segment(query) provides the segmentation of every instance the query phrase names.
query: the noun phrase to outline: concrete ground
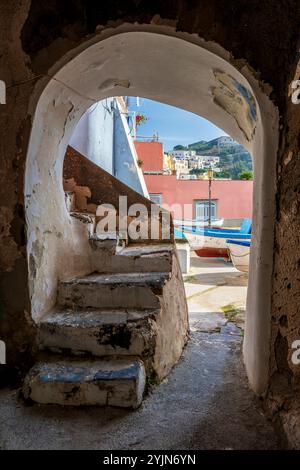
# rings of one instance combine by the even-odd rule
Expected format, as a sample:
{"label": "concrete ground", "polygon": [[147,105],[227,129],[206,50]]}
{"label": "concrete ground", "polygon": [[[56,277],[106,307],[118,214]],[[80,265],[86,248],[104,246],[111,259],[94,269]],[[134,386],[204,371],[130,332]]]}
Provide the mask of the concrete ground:
{"label": "concrete ground", "polygon": [[222,260],[209,260],[191,256],[191,274],[185,276],[185,282],[190,314],[191,338],[179,362],[165,381],[150,392],[139,409],[135,411],[105,408],[73,408],[52,406],[26,405],[19,399],[17,390],[0,389],[0,449],[102,449],[106,450],[145,449],[149,450],[194,449],[276,449],[279,445],[276,433],[261,411],[258,401],[249,389],[242,362],[241,350],[243,335],[243,323],[247,284],[247,277]]}

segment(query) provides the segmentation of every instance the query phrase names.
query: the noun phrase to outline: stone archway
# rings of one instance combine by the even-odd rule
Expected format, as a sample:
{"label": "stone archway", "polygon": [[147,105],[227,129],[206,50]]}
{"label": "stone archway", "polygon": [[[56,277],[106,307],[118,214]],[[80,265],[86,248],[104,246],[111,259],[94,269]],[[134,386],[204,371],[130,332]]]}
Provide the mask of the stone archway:
{"label": "stone archway", "polygon": [[275,108],[245,65],[239,70],[230,61],[229,55],[215,44],[205,42],[193,36],[175,32],[170,28],[152,26],[146,27],[123,26],[107,32],[73,50],[51,70],[41,92],[41,83],[31,101],[31,109],[34,117],[26,165],[25,192],[28,247],[29,279],[33,318],[38,321],[39,316],[52,307],[55,300],[58,279],[89,272],[89,265],[84,256],[84,247],[71,230],[67,211],[62,203],[64,195],[61,182],[63,159],[68,142],[75,125],[86,110],[92,103],[110,96],[127,95],[143,96],[176,106],[201,115],[215,123],[247,148],[253,154],[255,177],[254,187],[253,240],[248,296],[244,356],[249,379],[254,390],[258,393],[264,393],[268,383],[270,344],[270,305],[273,247],[273,234],[275,187],[275,170],[277,146],[277,116]]}

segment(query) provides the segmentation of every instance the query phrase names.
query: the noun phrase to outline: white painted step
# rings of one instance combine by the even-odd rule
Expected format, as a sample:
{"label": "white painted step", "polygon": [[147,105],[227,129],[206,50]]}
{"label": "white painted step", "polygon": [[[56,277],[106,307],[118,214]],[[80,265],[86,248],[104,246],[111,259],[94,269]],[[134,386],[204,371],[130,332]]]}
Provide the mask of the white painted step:
{"label": "white painted step", "polygon": [[81,221],[82,222],[88,224],[94,224],[95,222],[96,216],[94,213],[82,212],[76,211],[72,211],[71,213],[70,211],[70,216]]}
{"label": "white painted step", "polygon": [[165,284],[170,278],[171,274],[168,271],[163,273],[138,273],[104,274],[93,274],[81,278],[77,278],[69,281],[63,281],[59,284],[58,297],[58,305],[78,309],[92,308],[101,309],[109,308],[140,309],[146,309],[159,308],[160,304],[159,296],[163,294],[163,288]]}
{"label": "white painted step", "polygon": [[[115,232],[106,232],[105,237],[107,238],[101,238],[95,233],[89,237],[89,241],[93,256],[99,257],[100,265],[103,264],[103,256],[105,256],[105,251],[112,255],[114,255],[124,248],[128,241],[126,237],[121,237]],[[107,259],[109,260],[112,258],[110,257]]]}
{"label": "white painted step", "polygon": [[145,372],[143,363],[138,359],[114,359],[109,360],[87,361],[62,361],[38,363],[30,370],[24,382],[23,391],[25,397],[41,404],[52,404],[77,406],[88,405],[111,406],[130,408],[136,408],[141,404],[145,386]]}
{"label": "white painted step", "polygon": [[41,349],[49,349],[56,352],[62,352],[67,349],[72,354],[78,355],[85,353],[89,353],[95,356],[124,355],[145,356],[153,346],[153,337],[155,331],[152,332],[153,324],[151,320],[158,317],[160,310],[118,310],[96,311],[85,310],[81,311],[54,311],[46,315],[39,323],[39,344]]}
{"label": "white painted step", "polygon": [[[92,252],[93,259],[96,256],[98,256],[100,260],[100,263],[103,262],[103,256],[105,256],[105,252],[106,252],[111,255],[113,255],[117,252],[118,246],[118,238],[114,236],[109,236],[105,239],[101,240],[99,239],[94,235],[89,238],[89,242]],[[112,259],[110,255],[108,259]]]}
{"label": "white painted step", "polygon": [[151,244],[147,245],[133,245],[131,244],[122,249],[119,254],[120,255],[128,257],[145,257],[143,258],[149,257],[154,258],[152,257],[160,256],[174,252],[174,245],[170,244],[159,244],[155,245]]}
{"label": "white painted step", "polygon": [[172,262],[175,249],[174,245],[167,244],[157,245],[138,245],[118,246],[113,256],[106,256],[102,248],[103,244],[94,242],[92,246],[92,261],[94,270],[100,273],[124,273],[128,272],[137,273],[166,272],[172,271]]}
{"label": "white painted step", "polygon": [[130,272],[134,273],[167,272],[172,271],[172,262],[175,249],[174,245],[170,244],[171,245],[138,245],[118,246],[114,256],[105,256],[103,249],[101,251],[101,243],[98,242],[95,248],[95,244],[93,244],[92,263],[94,270],[100,273],[126,273]]}
{"label": "white painted step", "polygon": [[78,223],[82,224],[82,223],[86,226],[87,232],[87,237],[88,237],[92,236],[95,230],[95,224],[96,218],[95,214],[86,212],[82,212],[74,211],[69,213],[73,220],[74,218],[74,223]]}

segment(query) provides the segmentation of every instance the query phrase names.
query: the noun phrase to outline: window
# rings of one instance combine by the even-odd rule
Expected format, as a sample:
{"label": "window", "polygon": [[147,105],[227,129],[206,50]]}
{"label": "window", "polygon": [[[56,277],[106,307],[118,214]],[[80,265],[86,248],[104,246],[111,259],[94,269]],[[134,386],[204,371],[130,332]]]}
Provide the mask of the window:
{"label": "window", "polygon": [[150,200],[155,203],[159,205],[162,205],[163,201],[162,198],[162,194],[149,194]]}
{"label": "window", "polygon": [[[196,201],[195,206],[196,220],[199,221],[204,220],[208,220],[209,218],[209,201],[207,200],[203,200],[199,201]],[[217,201],[213,200],[211,202],[211,218],[217,218]]]}

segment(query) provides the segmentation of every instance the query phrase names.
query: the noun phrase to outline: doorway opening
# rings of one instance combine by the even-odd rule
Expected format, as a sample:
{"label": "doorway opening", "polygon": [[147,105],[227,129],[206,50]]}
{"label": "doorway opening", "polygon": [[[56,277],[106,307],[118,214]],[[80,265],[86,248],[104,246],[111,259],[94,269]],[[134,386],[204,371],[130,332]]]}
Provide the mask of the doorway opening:
{"label": "doorway opening", "polygon": [[130,97],[128,115],[140,118],[135,129],[132,123],[132,133],[148,191],[152,201],[159,204],[172,213],[175,227],[175,237],[182,270],[189,309],[190,326],[192,331],[213,332],[226,330],[231,327],[231,334],[243,335],[244,328],[251,239],[253,184],[253,167],[250,153],[222,130],[200,117],[174,107],[141,97],[137,98]]}

